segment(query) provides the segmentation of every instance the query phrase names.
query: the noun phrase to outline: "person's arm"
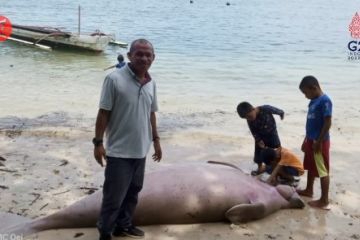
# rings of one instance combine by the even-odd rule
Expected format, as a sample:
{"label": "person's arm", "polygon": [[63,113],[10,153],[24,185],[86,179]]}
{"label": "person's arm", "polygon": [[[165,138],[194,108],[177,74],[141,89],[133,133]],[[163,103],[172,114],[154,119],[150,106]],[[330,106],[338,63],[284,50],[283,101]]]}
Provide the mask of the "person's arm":
{"label": "person's arm", "polygon": [[112,68],[116,67],[116,65],[111,65],[113,66],[110,66],[104,69],[104,71],[105,71]]}
{"label": "person's arm", "polygon": [[247,121],[251,134],[253,135],[256,145],[257,143],[260,147],[264,147],[261,145],[264,145],[262,140],[258,134],[257,133],[255,127],[248,122]]}
{"label": "person's arm", "polygon": [[331,116],[327,116],[325,117],[324,118],[324,124],[322,128],[319,136],[317,140],[315,141],[314,142],[313,146],[314,152],[320,152],[321,150],[321,144],[323,141],[325,136],[328,132],[330,130],[331,124]]}
{"label": "person's arm", "polygon": [[305,138],[307,137],[305,137],[301,146],[301,151],[304,152],[305,152],[306,148],[305,149],[307,139]]}
{"label": "person's arm", "polygon": [[278,108],[274,107],[270,105],[263,105],[262,108],[269,112],[273,114],[279,115],[281,119],[282,121],[284,117],[284,111]]}
{"label": "person's arm", "polygon": [[278,174],[280,171],[282,167],[280,164],[277,164],[275,168],[273,170],[270,176],[267,181],[268,184],[272,185],[276,185],[277,181],[277,178]]}
{"label": "person's arm", "polygon": [[[95,139],[98,141],[103,140],[105,129],[106,129],[111,111],[108,111],[103,109],[99,109],[96,122],[95,129]],[[94,146],[94,156],[97,162],[102,166],[104,166],[104,161],[106,164],[106,152],[104,147],[102,143],[97,146]]]}
{"label": "person's arm", "polygon": [[158,162],[161,160],[162,156],[162,152],[160,142],[160,138],[157,131],[156,116],[155,112],[151,112],[150,119],[151,124],[152,128],[152,132],[154,148],[155,153],[152,156],[153,160]]}

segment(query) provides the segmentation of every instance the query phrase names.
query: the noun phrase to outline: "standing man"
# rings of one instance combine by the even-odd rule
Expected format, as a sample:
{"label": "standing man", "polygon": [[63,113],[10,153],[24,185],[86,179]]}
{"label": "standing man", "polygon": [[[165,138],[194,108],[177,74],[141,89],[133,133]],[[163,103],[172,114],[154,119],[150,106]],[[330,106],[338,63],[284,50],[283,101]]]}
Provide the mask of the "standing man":
{"label": "standing man", "polygon": [[[152,155],[153,160],[159,162],[162,156],[160,141],[157,131],[155,113],[158,109],[156,87],[155,82],[151,78],[148,71],[155,57],[153,46],[147,39],[138,39],[133,41],[127,55],[130,62],[125,66],[109,74],[104,80],[96,123],[94,143],[94,156],[97,162],[102,166],[106,164],[102,206],[97,226],[100,233],[100,240],[110,240],[112,236],[127,236],[139,238],[144,237],[144,232],[132,225],[132,217],[137,204],[138,195],[143,185],[146,156],[152,143],[156,152]],[[106,152],[103,144],[103,138],[106,131]]]}

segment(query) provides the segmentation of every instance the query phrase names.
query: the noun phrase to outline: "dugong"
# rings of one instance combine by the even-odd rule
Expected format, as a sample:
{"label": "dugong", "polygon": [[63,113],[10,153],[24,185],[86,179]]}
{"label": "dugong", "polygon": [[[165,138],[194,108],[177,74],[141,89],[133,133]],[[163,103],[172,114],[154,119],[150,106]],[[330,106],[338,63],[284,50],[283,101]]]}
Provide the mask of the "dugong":
{"label": "dugong", "polygon": [[[206,163],[169,166],[146,174],[143,188],[139,196],[139,201],[135,212],[133,221],[135,225],[172,224],[183,224],[228,221],[237,224],[262,218],[280,209],[287,208],[303,208],[305,205],[296,192],[294,188],[285,185],[271,186],[253,177],[246,174],[239,169],[230,164],[216,162],[219,164],[210,164]],[[62,210],[48,216],[33,220],[0,230],[3,233],[12,233],[25,235],[51,229],[95,227],[102,201],[102,191],[97,191],[91,195],[87,196]]]}

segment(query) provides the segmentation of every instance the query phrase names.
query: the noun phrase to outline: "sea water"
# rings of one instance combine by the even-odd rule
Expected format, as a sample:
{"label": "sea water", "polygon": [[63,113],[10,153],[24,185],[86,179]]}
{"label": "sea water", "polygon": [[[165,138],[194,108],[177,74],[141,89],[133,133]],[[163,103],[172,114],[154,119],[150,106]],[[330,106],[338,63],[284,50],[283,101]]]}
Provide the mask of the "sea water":
{"label": "sea water", "polygon": [[[318,78],[324,91],[332,98],[334,105],[334,126],[340,128],[340,122],[347,127],[349,132],[360,132],[356,119],[359,114],[360,60],[348,60],[348,44],[352,39],[348,27],[355,13],[360,10],[358,1],[319,0],[315,1],[261,0],[244,1],[240,0],[196,0],[192,2],[183,0],[157,1],[153,0],[111,1],[82,0],[78,1],[52,0],[29,1],[25,0],[7,1],[0,0],[0,14],[9,18],[14,24],[48,26],[58,27],[67,31],[78,32],[78,6],[81,5],[81,32],[100,31],[117,35],[117,39],[129,43],[136,38],[145,38],[151,41],[155,48],[156,57],[150,71],[153,78],[157,83],[159,104],[158,123],[162,136],[185,131],[203,132],[204,139],[215,133],[221,136],[249,136],[246,123],[237,116],[236,107],[239,102],[248,101],[254,105],[270,104],[283,109],[286,113],[285,120],[279,127],[282,135],[289,139],[303,135],[308,101],[298,89],[299,82],[306,75],[313,75]],[[127,49],[110,46],[101,54],[83,53],[68,51],[47,51],[7,41],[0,44],[0,130],[17,128],[30,129],[44,125],[77,128],[93,131],[103,79],[112,70],[104,71],[103,69],[116,63],[116,57],[120,53],[126,56]]]}

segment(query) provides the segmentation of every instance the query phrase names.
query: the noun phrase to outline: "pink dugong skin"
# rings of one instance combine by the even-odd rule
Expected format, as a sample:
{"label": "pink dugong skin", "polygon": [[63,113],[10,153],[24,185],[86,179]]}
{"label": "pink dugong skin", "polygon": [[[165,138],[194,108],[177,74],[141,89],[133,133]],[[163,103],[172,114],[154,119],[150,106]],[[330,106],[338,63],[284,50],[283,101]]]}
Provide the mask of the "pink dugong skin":
{"label": "pink dugong skin", "polygon": [[[264,217],[269,214],[283,208],[301,208],[305,206],[292,187],[281,185],[274,187],[260,181],[244,173],[240,170],[231,167],[204,163],[204,164],[173,165],[146,174],[143,188],[139,196],[139,201],[135,213],[133,221],[135,225],[172,224],[203,223],[208,222],[230,221],[236,224]],[[98,191],[88,196],[60,211],[48,216],[34,220],[8,230],[15,233],[28,234],[50,229],[66,228],[95,227],[101,205],[102,191]]]}

